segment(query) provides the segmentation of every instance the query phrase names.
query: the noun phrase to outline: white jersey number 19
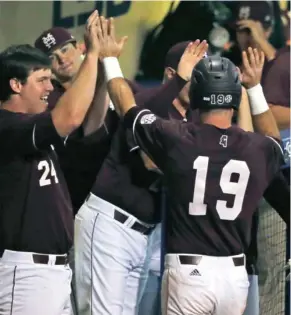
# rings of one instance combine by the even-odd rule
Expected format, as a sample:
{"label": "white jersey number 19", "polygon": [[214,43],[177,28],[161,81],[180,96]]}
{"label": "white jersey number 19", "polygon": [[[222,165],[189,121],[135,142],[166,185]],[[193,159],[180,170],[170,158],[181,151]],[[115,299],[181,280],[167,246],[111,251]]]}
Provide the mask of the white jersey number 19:
{"label": "white jersey number 19", "polygon": [[[232,207],[227,207],[227,202],[223,200],[217,200],[216,207],[220,219],[225,220],[235,220],[240,213],[242,209],[243,202],[250,175],[250,171],[245,161],[231,160],[223,167],[220,179],[220,186],[223,193],[234,195],[234,202]],[[194,186],[194,191],[193,202],[189,203],[189,215],[206,215],[207,206],[204,202],[206,187],[208,169],[209,161],[209,157],[199,156],[194,162],[193,167],[196,171],[196,178]],[[231,182],[231,175],[235,173],[239,174],[238,182]]]}

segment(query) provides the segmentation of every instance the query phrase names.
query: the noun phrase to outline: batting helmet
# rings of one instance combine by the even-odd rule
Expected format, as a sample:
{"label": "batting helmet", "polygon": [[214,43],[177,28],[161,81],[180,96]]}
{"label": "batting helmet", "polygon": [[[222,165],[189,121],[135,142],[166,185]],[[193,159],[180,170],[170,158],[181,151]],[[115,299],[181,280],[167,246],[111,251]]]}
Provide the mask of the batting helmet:
{"label": "batting helmet", "polygon": [[201,60],[194,69],[192,73],[189,96],[191,109],[198,109],[206,111],[216,109],[238,109],[241,99],[242,88],[238,72],[234,64],[229,59],[215,56],[211,56]]}

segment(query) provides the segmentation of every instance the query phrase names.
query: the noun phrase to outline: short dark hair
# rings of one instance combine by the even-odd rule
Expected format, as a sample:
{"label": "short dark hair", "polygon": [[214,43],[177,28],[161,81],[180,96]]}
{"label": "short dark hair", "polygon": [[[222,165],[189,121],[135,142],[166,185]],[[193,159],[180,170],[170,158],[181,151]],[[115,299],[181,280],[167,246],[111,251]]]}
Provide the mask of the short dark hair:
{"label": "short dark hair", "polygon": [[0,53],[0,99],[2,102],[8,100],[14,92],[10,86],[10,80],[14,78],[18,80],[23,84],[25,84],[30,74],[35,71],[42,69],[51,69],[51,61],[48,56],[38,49],[31,46],[32,45],[25,44],[23,45],[14,45],[9,47]]}

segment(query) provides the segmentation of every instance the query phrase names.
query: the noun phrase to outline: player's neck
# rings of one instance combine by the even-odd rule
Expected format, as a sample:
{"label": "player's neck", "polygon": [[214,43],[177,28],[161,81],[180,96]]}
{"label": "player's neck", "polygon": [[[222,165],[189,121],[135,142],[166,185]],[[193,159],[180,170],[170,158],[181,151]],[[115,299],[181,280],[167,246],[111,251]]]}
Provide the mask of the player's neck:
{"label": "player's neck", "polygon": [[231,127],[231,121],[224,116],[226,115],[212,114],[201,114],[201,120],[203,123],[216,126],[218,128],[222,129],[226,129]]}
{"label": "player's neck", "polygon": [[71,86],[75,78],[75,76],[71,78],[66,80],[63,80],[59,78],[57,78],[57,80],[62,87],[66,90]]}
{"label": "player's neck", "polygon": [[64,82],[60,82],[60,83],[65,90],[67,90],[72,84],[73,80],[71,80]]}
{"label": "player's neck", "polygon": [[23,106],[24,105],[19,103],[12,100],[8,100],[2,103],[0,108],[9,111],[17,113],[28,113],[28,112],[27,108]]}

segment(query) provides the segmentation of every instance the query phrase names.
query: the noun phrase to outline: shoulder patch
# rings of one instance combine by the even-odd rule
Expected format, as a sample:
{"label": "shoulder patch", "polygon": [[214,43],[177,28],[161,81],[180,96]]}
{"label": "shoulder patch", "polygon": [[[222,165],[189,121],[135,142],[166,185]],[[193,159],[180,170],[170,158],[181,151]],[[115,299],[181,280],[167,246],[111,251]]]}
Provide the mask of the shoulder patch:
{"label": "shoulder patch", "polygon": [[157,118],[154,114],[150,113],[152,114],[147,114],[142,117],[140,121],[141,124],[152,124]]}

